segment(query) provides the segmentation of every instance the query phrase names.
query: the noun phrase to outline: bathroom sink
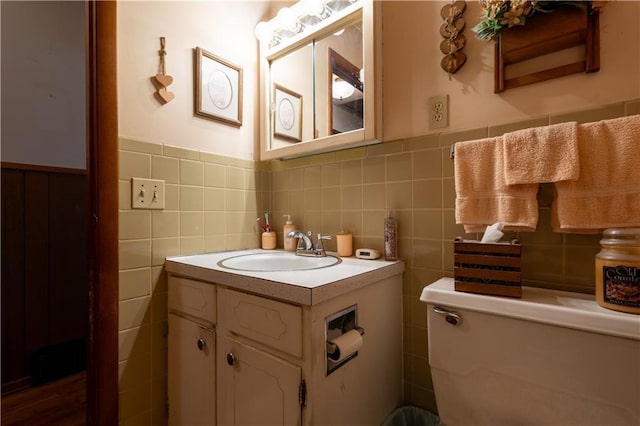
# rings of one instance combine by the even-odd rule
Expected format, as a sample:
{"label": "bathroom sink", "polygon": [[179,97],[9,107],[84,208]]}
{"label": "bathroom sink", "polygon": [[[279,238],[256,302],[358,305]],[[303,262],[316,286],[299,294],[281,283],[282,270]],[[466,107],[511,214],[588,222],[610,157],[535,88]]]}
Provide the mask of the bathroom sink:
{"label": "bathroom sink", "polygon": [[289,252],[272,252],[270,253],[254,253],[234,256],[223,259],[217,263],[220,267],[233,270],[261,272],[290,271],[296,271],[317,269],[329,267],[341,263],[341,259],[331,255],[324,257],[310,257],[298,256]]}

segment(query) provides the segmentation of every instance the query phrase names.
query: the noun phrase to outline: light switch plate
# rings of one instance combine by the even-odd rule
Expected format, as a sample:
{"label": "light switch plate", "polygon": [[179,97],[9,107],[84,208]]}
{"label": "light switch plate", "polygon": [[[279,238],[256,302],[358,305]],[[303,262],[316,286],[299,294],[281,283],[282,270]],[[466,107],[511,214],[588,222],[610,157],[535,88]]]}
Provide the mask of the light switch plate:
{"label": "light switch plate", "polygon": [[132,178],[131,182],[132,208],[135,209],[164,209],[165,205],[165,181],[163,180],[138,178]]}

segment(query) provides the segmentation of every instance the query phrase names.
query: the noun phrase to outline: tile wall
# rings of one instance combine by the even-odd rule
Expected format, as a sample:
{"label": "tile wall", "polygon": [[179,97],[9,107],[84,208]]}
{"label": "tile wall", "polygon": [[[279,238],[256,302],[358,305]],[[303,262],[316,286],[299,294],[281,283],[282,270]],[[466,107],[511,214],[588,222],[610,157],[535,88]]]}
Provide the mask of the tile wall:
{"label": "tile wall", "polygon": [[[268,209],[270,196],[270,174],[264,164],[169,146],[120,138],[119,193],[120,263],[119,286],[120,296],[119,325],[120,425],[166,425],[166,360],[167,288],[163,268],[164,258],[170,256],[258,247],[256,227],[256,212]],[[161,179],[165,181],[166,197],[164,210],[131,210],[131,177]]]}
{"label": "tile wall", "polygon": [[[427,361],[426,310],[418,298],[423,287],[441,277],[453,275],[453,238],[463,234],[463,228],[455,224],[453,166],[449,148],[454,142],[498,135],[517,129],[569,121],[587,122],[640,113],[640,99],[594,109],[457,132],[431,135],[284,161],[257,163],[164,145],[120,139],[120,424],[163,424],[166,420],[166,282],[163,278],[162,263],[166,256],[259,246],[255,218],[265,210],[270,210],[276,230],[282,230],[283,214],[290,214],[299,229],[334,235],[343,229],[354,233],[354,247],[382,248],[383,219],[390,209],[399,220],[400,254],[406,263],[403,291],[404,309],[404,401],[437,412]],[[552,196],[552,187],[542,185],[539,193],[540,219],[537,232],[518,234],[523,246],[523,280],[526,285],[593,293],[593,261],[599,247],[599,236],[557,234],[550,231],[549,212]],[[130,177],[164,178],[167,190],[167,209],[160,211],[130,210]],[[325,244],[329,250],[335,250],[335,240]],[[278,242],[282,247],[282,235],[279,231]]]}

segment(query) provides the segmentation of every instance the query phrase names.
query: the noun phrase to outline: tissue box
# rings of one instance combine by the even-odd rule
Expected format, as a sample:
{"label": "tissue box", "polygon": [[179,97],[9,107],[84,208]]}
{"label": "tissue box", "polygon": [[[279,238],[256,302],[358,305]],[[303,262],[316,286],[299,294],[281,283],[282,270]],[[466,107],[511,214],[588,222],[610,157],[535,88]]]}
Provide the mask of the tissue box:
{"label": "tissue box", "polygon": [[479,241],[456,238],[454,242],[454,268],[455,290],[459,291],[483,294],[513,297],[520,298],[522,294],[521,281],[521,245],[518,241],[494,243],[480,243]]}

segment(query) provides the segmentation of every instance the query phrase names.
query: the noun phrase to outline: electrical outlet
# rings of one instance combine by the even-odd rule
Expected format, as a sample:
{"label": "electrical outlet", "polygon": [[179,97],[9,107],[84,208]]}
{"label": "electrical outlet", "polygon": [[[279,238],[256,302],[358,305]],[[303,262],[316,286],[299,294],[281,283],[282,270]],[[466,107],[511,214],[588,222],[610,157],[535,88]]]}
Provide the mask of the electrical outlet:
{"label": "electrical outlet", "polygon": [[448,127],[448,111],[449,107],[448,102],[448,95],[440,95],[429,98],[429,129],[435,129]]}
{"label": "electrical outlet", "polygon": [[137,178],[132,178],[131,182],[132,208],[135,209],[165,209],[165,181],[161,180]]}

